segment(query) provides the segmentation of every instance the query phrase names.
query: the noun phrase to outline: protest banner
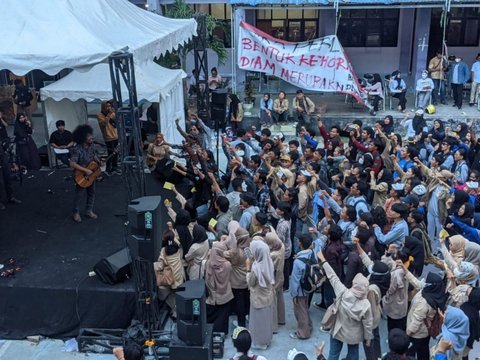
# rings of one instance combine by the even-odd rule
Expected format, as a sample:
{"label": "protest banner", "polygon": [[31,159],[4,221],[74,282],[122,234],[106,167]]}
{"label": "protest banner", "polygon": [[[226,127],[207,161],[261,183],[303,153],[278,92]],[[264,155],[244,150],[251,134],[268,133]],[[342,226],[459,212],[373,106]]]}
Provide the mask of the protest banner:
{"label": "protest banner", "polygon": [[351,95],[361,104],[366,104],[367,94],[360,85],[357,77],[337,37],[333,35],[298,43],[287,42],[283,40],[274,38],[249,24],[241,22],[239,31],[238,54],[238,65],[240,69],[264,73],[275,76],[303,89],[315,91],[343,93]]}

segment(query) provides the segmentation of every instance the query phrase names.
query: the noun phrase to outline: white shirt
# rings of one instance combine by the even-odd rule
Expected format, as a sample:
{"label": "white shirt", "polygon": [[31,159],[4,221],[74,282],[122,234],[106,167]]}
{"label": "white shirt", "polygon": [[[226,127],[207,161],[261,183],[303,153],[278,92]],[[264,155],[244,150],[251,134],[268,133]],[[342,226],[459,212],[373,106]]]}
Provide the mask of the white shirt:
{"label": "white shirt", "polygon": [[477,83],[480,83],[480,61],[476,61],[472,66],[471,70],[474,74],[473,81]]}

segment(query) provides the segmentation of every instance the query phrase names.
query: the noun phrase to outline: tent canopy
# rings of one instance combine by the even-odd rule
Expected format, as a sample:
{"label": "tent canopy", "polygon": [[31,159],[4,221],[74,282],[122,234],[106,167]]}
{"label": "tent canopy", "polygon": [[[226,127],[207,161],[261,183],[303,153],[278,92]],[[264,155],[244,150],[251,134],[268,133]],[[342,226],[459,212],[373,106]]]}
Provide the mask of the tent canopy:
{"label": "tent canopy", "polygon": [[[86,72],[73,71],[65,77],[47,86],[40,89],[41,100],[45,100],[50,98],[56,101],[67,99],[74,101],[81,99],[91,102],[97,99],[102,100],[107,100],[112,98],[112,88],[108,64],[97,64],[90,71]],[[162,67],[155,63],[151,62],[138,64],[135,67],[135,77],[137,89],[137,98],[140,100],[146,100],[150,102],[159,102],[159,95],[163,100],[169,95],[173,87],[177,86],[186,75],[183,70],[172,70]],[[122,80],[122,98],[128,99],[128,92]]]}
{"label": "tent canopy", "polygon": [[128,51],[132,53],[137,64],[152,59],[183,44],[196,34],[196,21],[192,19],[181,20],[166,18],[140,8],[125,0],[7,0],[1,0],[1,7],[7,15],[2,21],[2,35],[0,39],[0,69],[7,69],[18,75],[23,75],[34,69],[42,70],[49,75],[53,75],[66,68],[78,69],[87,68],[104,61],[115,51]]}

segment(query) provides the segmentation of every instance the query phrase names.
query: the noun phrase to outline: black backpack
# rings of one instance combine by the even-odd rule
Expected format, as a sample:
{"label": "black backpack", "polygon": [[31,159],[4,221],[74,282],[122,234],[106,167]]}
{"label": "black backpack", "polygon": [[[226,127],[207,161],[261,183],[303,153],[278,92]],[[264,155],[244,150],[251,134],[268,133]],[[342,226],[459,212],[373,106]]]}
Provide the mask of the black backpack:
{"label": "black backpack", "polygon": [[311,293],[315,291],[321,284],[324,277],[324,274],[321,266],[318,262],[316,256],[313,251],[308,259],[304,258],[296,258],[301,261],[305,264],[305,269],[302,276],[300,280],[300,284],[305,293]]}

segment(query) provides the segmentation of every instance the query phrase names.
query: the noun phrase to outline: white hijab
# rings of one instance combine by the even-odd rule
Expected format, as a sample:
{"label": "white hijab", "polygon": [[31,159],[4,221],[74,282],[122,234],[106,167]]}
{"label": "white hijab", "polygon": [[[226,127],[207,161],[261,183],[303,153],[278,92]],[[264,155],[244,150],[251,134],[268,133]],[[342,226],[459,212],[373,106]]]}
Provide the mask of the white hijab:
{"label": "white hijab", "polygon": [[256,240],[251,242],[250,246],[252,253],[254,257],[254,261],[252,265],[252,271],[256,276],[261,287],[268,287],[268,284],[274,285],[275,281],[274,272],[274,266],[270,255],[270,251],[268,245],[262,241]]}

